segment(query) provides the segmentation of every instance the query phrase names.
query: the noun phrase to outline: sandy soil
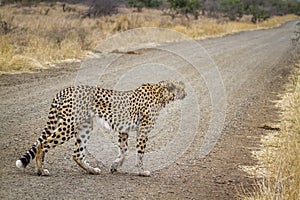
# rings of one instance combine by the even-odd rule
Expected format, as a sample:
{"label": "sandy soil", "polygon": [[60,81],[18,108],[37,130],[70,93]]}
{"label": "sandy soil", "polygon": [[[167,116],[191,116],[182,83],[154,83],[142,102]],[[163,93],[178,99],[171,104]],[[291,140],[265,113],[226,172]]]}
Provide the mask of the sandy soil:
{"label": "sandy soil", "polygon": [[[199,53],[197,48],[187,42],[175,43],[166,45],[162,48],[154,48],[131,54],[100,54],[81,63],[64,64],[58,65],[59,68],[39,71],[39,72],[0,76],[0,126],[1,130],[0,199],[77,199],[81,198],[96,199],[227,199],[238,198],[242,191],[251,191],[254,180],[239,168],[244,165],[252,165],[256,163],[251,156],[251,151],[259,148],[260,136],[268,132],[260,127],[278,121],[278,111],[272,102],[278,98],[277,94],[283,91],[282,85],[288,81],[288,77],[293,69],[288,63],[292,61],[294,57],[300,55],[298,49],[291,45],[291,40],[296,22],[291,22],[275,29],[245,32],[220,38],[205,40],[196,42],[206,50]],[[188,147],[166,165],[155,170],[150,177],[139,177],[132,173],[127,173],[126,168],[115,174],[109,174],[106,165],[96,156],[102,150],[89,148],[89,160],[92,165],[99,165],[102,169],[102,173],[96,176],[88,175],[77,166],[70,158],[72,151],[72,142],[50,151],[47,155],[47,167],[52,175],[48,177],[38,177],[35,172],[34,161],[29,165],[24,172],[18,170],[15,166],[15,162],[30,146],[37,138],[45,123],[50,103],[55,93],[69,85],[80,82],[88,81],[93,74],[99,75],[99,69],[106,65],[110,62],[109,69],[105,69],[98,81],[102,87],[127,88],[129,89],[140,82],[173,76],[173,72],[153,74],[155,70],[154,64],[150,66],[145,65],[149,63],[159,63],[172,66],[171,71],[175,69],[179,79],[183,79],[192,93],[189,99],[181,104],[182,121],[187,120],[183,109],[189,109],[192,117],[196,106],[201,116],[197,122],[195,132],[192,136],[192,141],[188,142]],[[220,121],[222,130],[213,140],[205,133],[210,133],[210,127],[220,126],[212,124],[214,115],[224,117],[225,121]],[[151,75],[140,78],[136,76],[136,82],[128,83],[132,74],[139,73],[134,71],[134,64],[149,69]],[[185,55],[192,55],[189,59],[194,61],[205,54],[210,55],[209,59],[199,60],[200,64],[189,62],[179,57],[180,54]],[[97,66],[90,75],[85,74],[85,80],[79,80],[84,67]],[[150,143],[150,149],[154,151],[162,145],[166,145],[171,141],[165,140],[162,144]],[[211,68],[211,64],[221,75],[209,76]],[[163,127],[168,127],[176,124],[176,116],[172,122],[166,122]],[[154,134],[153,141],[162,141],[162,136]],[[209,79],[214,77],[221,78],[222,86],[218,85],[220,80]],[[193,102],[193,97],[197,100],[197,105],[188,105]],[[224,92],[220,98],[214,91]],[[169,109],[165,116],[174,111]],[[91,141],[91,147],[98,146]],[[149,163],[149,168],[157,165]],[[224,110],[214,111],[216,107]],[[175,49],[171,55],[169,49]],[[116,155],[104,155],[107,157]]]}

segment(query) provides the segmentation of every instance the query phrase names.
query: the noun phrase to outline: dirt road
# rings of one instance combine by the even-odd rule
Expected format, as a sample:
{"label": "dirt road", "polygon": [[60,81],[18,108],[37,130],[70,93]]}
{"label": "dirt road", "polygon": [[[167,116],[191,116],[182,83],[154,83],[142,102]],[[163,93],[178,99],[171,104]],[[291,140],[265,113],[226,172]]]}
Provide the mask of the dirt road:
{"label": "dirt road", "polygon": [[[283,85],[292,71],[292,66],[287,64],[293,57],[299,55],[299,50],[290,44],[296,22],[291,22],[275,29],[245,32],[219,38],[200,41],[194,46],[189,42],[172,43],[159,48],[154,48],[126,54],[99,54],[94,58],[82,62],[58,66],[62,69],[44,70],[36,74],[0,75],[0,126],[1,134],[0,199],[80,199],[84,198],[93,199],[230,199],[238,197],[241,187],[251,191],[253,181],[246,173],[240,170],[240,166],[256,164],[251,157],[251,151],[259,147],[259,137],[268,131],[258,127],[278,121],[278,113],[272,102],[282,90]],[[151,177],[140,177],[133,174],[124,166],[119,174],[109,174],[106,164],[116,153],[98,149],[95,141],[91,143],[89,159],[92,165],[102,165],[102,174],[97,176],[87,175],[70,159],[72,152],[72,141],[47,153],[47,167],[52,175],[48,177],[40,177],[35,174],[34,161],[27,167],[25,172],[19,171],[15,166],[16,159],[25,152],[37,138],[45,123],[50,103],[55,93],[66,86],[87,81],[91,84],[99,84],[103,87],[113,87],[119,89],[130,89],[140,82],[160,80],[167,77],[182,79],[186,84],[189,92],[186,101],[169,106],[156,132],[163,131],[164,135],[154,134],[150,137],[155,141],[149,144],[149,157],[154,159],[146,166],[156,168]],[[172,149],[162,148],[175,141],[180,152],[176,152],[176,159],[172,160]],[[85,69],[91,66],[97,70],[89,74]],[[167,150],[168,157],[162,159],[161,150]],[[187,145],[187,149],[182,149],[178,140]],[[172,136],[172,129],[177,130],[176,136]],[[181,129],[186,135],[179,135]],[[94,138],[101,140],[100,134]],[[186,125],[195,123],[192,128]],[[130,147],[130,152],[134,152],[134,148]],[[179,111],[181,118],[176,118]],[[132,164],[129,157],[128,166]],[[176,126],[178,119],[181,125]],[[166,160],[170,162],[160,164]],[[131,76],[135,76],[134,82]]]}

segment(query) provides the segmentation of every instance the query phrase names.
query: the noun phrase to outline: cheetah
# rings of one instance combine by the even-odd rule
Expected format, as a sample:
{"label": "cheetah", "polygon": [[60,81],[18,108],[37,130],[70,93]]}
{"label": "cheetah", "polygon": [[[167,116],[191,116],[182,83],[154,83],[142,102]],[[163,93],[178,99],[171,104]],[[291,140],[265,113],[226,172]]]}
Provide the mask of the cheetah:
{"label": "cheetah", "polygon": [[137,159],[136,166],[138,169],[138,174],[142,176],[149,176],[150,172],[143,169],[143,159],[148,138],[147,135],[153,128],[161,110],[169,103],[175,100],[179,100],[184,99],[186,95],[184,83],[180,81],[167,80],[152,84],[147,83],[140,86],[133,90],[125,91],[119,91],[90,86],[72,86],[64,89],[57,93],[52,102],[48,117],[47,123],[40,136],[27,152],[16,161],[16,166],[21,169],[25,169],[32,159],[36,158],[36,166],[38,175],[49,176],[49,171],[44,166],[44,158],[49,148],[62,144],[75,136],[75,143],[72,159],[83,169],[90,174],[99,174],[101,170],[98,168],[91,167],[85,158],[85,152],[87,144],[90,138],[91,131],[93,130],[93,122],[94,118],[105,128],[112,131],[118,132],[118,147],[119,153],[117,157],[110,167],[110,173],[116,172],[118,168],[122,166],[128,146],[128,131],[136,131],[137,135],[136,143]]}

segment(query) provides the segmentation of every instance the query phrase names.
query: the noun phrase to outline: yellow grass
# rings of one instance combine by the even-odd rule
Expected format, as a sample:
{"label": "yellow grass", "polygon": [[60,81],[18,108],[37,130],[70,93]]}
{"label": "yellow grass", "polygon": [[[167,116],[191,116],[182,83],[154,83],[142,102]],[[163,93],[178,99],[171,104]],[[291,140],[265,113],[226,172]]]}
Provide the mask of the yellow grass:
{"label": "yellow grass", "polygon": [[204,38],[208,37],[221,36],[228,34],[235,33],[240,31],[251,30],[264,29],[276,27],[287,21],[299,19],[300,18],[294,15],[287,15],[285,16],[276,16],[269,19],[263,22],[257,24],[253,24],[253,23],[249,21],[233,22],[221,22],[216,19],[200,18],[200,21],[196,21],[190,22],[188,26],[184,25],[176,25],[171,28],[176,30],[189,36],[197,39]]}
{"label": "yellow grass", "polygon": [[252,196],[245,198],[251,200],[271,200],[275,199],[286,200],[291,200],[300,199],[300,69],[299,71],[300,63],[300,59],[297,64],[298,66],[298,72],[293,78],[292,84],[289,88],[288,93],[284,95],[278,105],[283,111],[280,124],[280,131],[271,133],[263,138],[263,147],[260,151],[256,152],[256,156],[261,164],[253,173],[262,178],[258,183],[256,190]]}
{"label": "yellow grass", "polygon": [[88,8],[82,5],[68,5],[68,7],[73,7],[76,11],[68,12],[63,12],[61,3],[52,4],[41,4],[31,7],[17,7],[14,5],[8,5],[0,7],[0,23],[5,21],[8,25],[7,31],[0,27],[0,73],[30,71],[36,68],[46,68],[48,64],[67,59],[80,59],[86,56],[87,52],[95,48],[99,43],[113,34],[131,29],[143,27],[160,27],[175,30],[194,38],[201,38],[219,36],[243,30],[274,27],[286,21],[298,18],[293,15],[281,17],[275,17],[265,22],[255,25],[248,21],[244,22],[223,22],[213,19],[202,17],[198,20],[188,20],[184,17],[180,17],[172,20],[170,16],[164,15],[163,12],[158,10],[144,9],[142,13],[138,13],[126,8],[121,9],[119,14],[97,18],[96,19],[82,18],[80,14]]}

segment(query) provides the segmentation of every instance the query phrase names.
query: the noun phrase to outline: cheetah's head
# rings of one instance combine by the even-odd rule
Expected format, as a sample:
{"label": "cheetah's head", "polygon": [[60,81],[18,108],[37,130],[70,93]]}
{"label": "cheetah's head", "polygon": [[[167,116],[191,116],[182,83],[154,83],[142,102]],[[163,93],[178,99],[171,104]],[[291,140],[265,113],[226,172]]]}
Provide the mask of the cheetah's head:
{"label": "cheetah's head", "polygon": [[185,86],[183,82],[182,81],[166,80],[167,81],[163,81],[159,82],[159,86],[160,85],[164,88],[163,91],[163,96],[166,101],[166,103],[170,101],[179,100],[184,99],[187,94],[186,94],[185,90]]}

